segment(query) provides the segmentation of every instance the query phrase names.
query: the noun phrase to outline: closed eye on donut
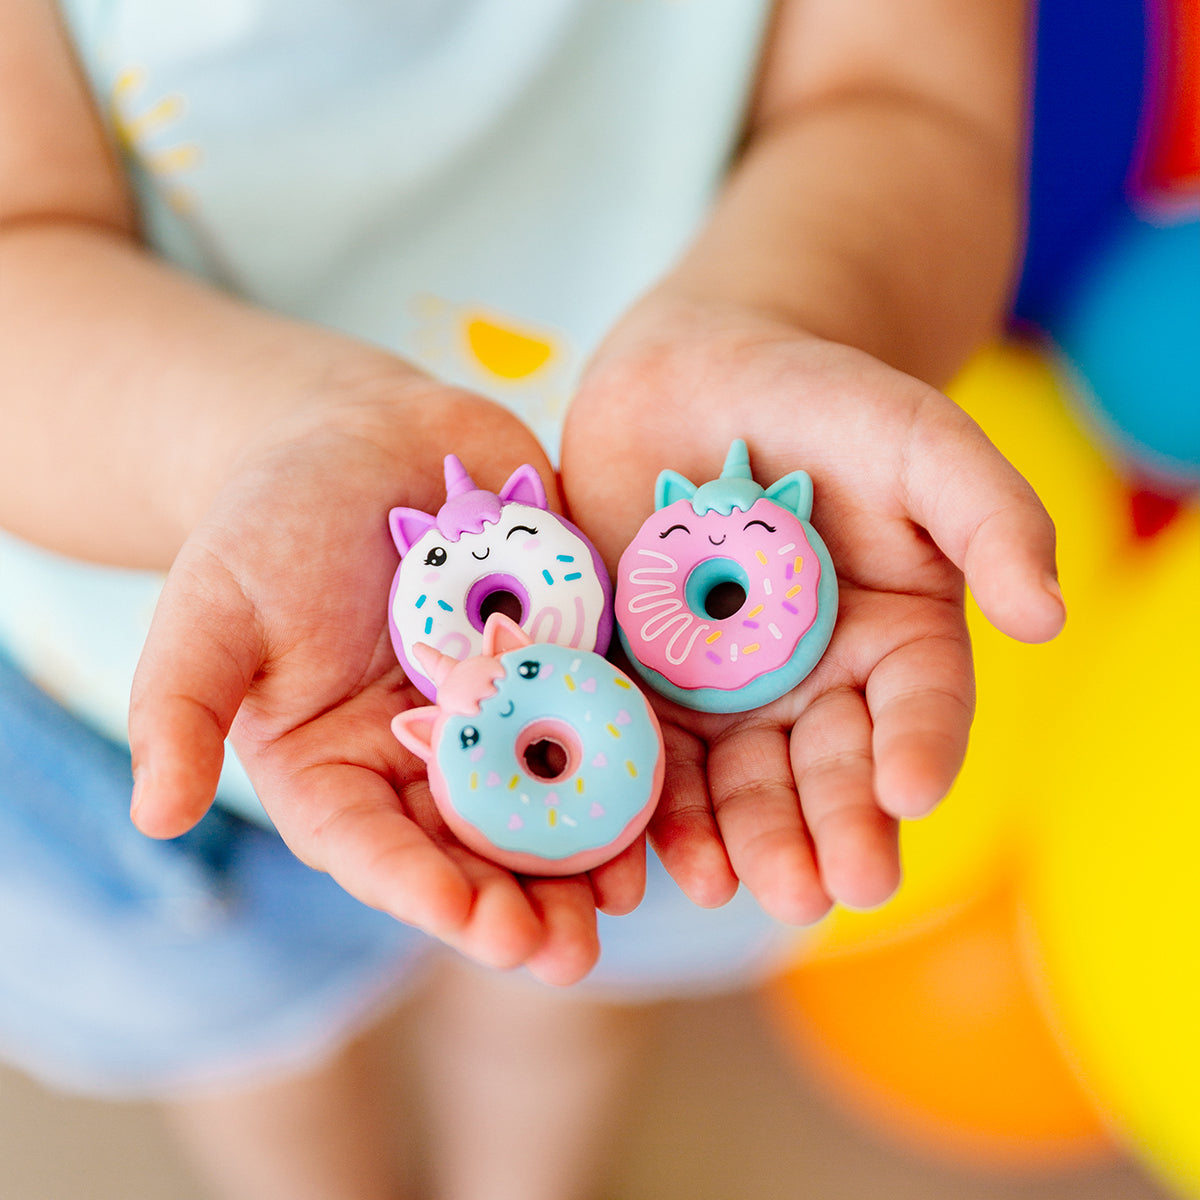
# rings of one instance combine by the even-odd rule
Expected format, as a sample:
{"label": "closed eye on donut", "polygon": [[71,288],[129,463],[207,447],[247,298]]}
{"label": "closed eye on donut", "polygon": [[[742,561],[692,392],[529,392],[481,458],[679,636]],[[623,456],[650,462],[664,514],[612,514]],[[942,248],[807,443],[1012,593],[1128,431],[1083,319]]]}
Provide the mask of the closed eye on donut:
{"label": "closed eye on donut", "polygon": [[524,531],[531,535],[536,535],[538,531],[536,528],[518,524],[508,531],[506,535],[506,540],[519,530]]}
{"label": "closed eye on donut", "polygon": [[676,530],[682,530],[685,532],[690,532],[689,528],[685,525],[681,524],[675,524],[659,534],[660,539],[664,539]]}
{"label": "closed eye on donut", "polygon": [[776,527],[768,524],[764,521],[757,519],[755,519],[748,522],[743,529],[748,530],[751,526],[756,525],[761,526],[770,533],[774,533],[776,531]]}

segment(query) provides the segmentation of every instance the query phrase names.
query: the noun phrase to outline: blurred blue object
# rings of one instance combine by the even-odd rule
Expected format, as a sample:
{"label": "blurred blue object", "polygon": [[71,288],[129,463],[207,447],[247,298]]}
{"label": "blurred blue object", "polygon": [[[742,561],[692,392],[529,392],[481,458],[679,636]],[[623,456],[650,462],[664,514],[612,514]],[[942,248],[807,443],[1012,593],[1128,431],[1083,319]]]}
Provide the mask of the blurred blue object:
{"label": "blurred blue object", "polygon": [[1039,0],[1037,14],[1027,246],[1014,314],[1043,325],[1124,208],[1127,177],[1136,152],[1146,79],[1149,20],[1148,0]]}
{"label": "blurred blue object", "polygon": [[1150,225],[1126,213],[1083,268],[1072,291],[1046,326],[1086,383],[1085,399],[1095,407],[1100,427],[1123,455],[1152,475],[1189,483],[1200,482],[1200,221],[1167,226]]}

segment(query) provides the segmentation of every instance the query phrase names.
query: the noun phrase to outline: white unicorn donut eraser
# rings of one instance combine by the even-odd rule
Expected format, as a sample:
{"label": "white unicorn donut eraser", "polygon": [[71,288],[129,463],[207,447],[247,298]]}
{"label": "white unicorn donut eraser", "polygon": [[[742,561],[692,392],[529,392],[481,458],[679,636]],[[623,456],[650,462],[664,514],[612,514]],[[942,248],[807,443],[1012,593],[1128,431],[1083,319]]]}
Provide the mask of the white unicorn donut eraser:
{"label": "white unicorn donut eraser", "polygon": [[598,653],[549,643],[535,643],[509,618],[497,612],[486,620],[480,654],[458,662],[425,644],[415,644],[414,655],[437,685],[438,704],[401,712],[391,723],[396,738],[426,762],[432,795],[450,830],[471,850],[514,871],[534,875],[563,875],[586,871],[616,856],[639,836],[651,816],[662,787],[664,764],[662,733],[654,713],[636,685]]}
{"label": "white unicorn donut eraser", "polygon": [[550,510],[541,478],[531,465],[519,467],[497,494],[477,487],[454,454],[445,458],[446,501],[436,514],[399,506],[389,513],[389,527],[402,559],[393,580],[389,602],[389,625],[394,649],[409,678],[428,700],[436,697],[436,685],[410,650],[418,644],[427,644],[455,661],[480,654],[486,619],[495,611],[513,618],[534,641],[605,653],[612,633],[611,581],[596,549],[576,527]]}
{"label": "white unicorn donut eraser", "polygon": [[765,705],[792,690],[814,667],[830,642],[838,606],[838,584],[830,554],[810,522],[813,483],[805,471],[792,472],[765,489],[752,479],[746,442],[732,442],[721,476],[698,487],[674,471],[662,471],[656,484],[655,509],[621,557],[617,572],[615,610],[621,641],[638,676],[653,690],[690,709],[719,713],[742,712]]}

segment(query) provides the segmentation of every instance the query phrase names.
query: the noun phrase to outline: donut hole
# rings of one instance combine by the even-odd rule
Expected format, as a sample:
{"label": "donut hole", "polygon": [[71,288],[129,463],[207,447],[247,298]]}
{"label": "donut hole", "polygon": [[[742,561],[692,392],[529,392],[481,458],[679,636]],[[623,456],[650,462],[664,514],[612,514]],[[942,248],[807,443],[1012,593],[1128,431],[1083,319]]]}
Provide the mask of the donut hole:
{"label": "donut hole", "polygon": [[528,776],[541,784],[559,784],[576,773],[582,761],[582,744],[578,734],[563,721],[552,718],[543,718],[530,723],[518,735],[514,748],[517,760]]}
{"label": "donut hole", "polygon": [[736,615],[746,604],[750,582],[746,570],[732,558],[717,557],[701,561],[690,571],[684,586],[684,600],[694,615],[714,621],[725,621]]}
{"label": "donut hole", "polygon": [[476,580],[468,590],[465,600],[465,609],[467,618],[475,630],[482,632],[489,616],[500,612],[519,625],[524,623],[530,611],[530,605],[528,593],[520,581],[511,575],[503,573],[491,573]]}
{"label": "donut hole", "polygon": [[724,620],[735,615],[744,606],[747,596],[746,590],[740,583],[731,580],[717,583],[703,596],[702,605],[704,613],[713,620]]}
{"label": "donut hole", "polygon": [[486,624],[487,619],[495,613],[500,613],[520,625],[524,618],[524,608],[518,596],[506,589],[499,589],[484,597],[480,604],[479,612],[482,623]]}
{"label": "donut hole", "polygon": [[523,756],[525,767],[529,774],[543,781],[561,779],[564,775],[569,759],[568,749],[559,742],[549,738],[540,738],[526,747]]}

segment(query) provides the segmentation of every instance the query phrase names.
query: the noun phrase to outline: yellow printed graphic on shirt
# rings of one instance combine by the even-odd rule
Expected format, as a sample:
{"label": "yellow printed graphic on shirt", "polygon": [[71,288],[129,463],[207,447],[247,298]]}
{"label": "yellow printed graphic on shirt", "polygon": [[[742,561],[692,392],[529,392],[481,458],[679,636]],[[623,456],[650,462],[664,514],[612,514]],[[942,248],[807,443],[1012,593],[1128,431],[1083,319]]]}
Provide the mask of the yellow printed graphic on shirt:
{"label": "yellow printed graphic on shirt", "polygon": [[201,159],[200,147],[191,142],[171,142],[170,129],[186,112],[186,102],[180,94],[170,93],[153,100],[147,97],[147,75],[144,69],[134,66],[119,72],[110,95],[110,119],[119,144],[124,152],[143,166],[155,179],[168,203],[178,212],[189,212],[193,205],[192,195],[177,177],[198,165]]}
{"label": "yellow printed graphic on shirt", "polygon": [[460,304],[427,294],[416,297],[409,307],[414,322],[410,334],[411,352],[425,368],[445,379],[477,389],[518,412],[544,438],[564,413],[576,358],[563,334],[476,304]]}

